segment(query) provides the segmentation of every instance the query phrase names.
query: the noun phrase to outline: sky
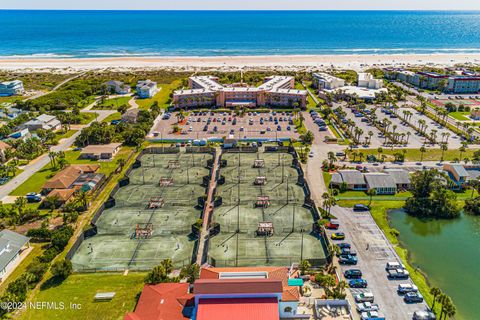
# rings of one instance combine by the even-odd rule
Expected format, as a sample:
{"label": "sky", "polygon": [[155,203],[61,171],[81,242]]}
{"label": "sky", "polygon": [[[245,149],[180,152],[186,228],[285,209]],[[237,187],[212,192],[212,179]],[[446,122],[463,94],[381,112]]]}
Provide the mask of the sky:
{"label": "sky", "polygon": [[120,10],[214,10],[480,10],[480,0],[475,0],[363,0],[247,0],[124,0],[4,0],[0,0],[0,9],[57,9]]}

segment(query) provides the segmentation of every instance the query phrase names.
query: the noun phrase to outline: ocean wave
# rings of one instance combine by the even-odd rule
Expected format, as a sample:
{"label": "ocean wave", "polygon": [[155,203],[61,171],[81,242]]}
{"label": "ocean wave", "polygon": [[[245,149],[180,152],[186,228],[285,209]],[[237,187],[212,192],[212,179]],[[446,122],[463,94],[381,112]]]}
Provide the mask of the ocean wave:
{"label": "ocean wave", "polygon": [[77,57],[73,54],[69,54],[51,53],[36,53],[34,54],[24,54],[4,55],[0,55],[0,58],[5,59],[49,59],[68,58],[72,58]]}

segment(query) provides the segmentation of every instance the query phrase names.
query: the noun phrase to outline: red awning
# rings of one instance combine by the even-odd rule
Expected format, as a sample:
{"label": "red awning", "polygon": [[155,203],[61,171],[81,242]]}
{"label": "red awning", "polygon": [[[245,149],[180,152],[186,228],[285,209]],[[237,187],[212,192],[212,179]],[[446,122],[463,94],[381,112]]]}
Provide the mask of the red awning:
{"label": "red awning", "polygon": [[252,320],[279,320],[278,302],[276,298],[216,298],[214,299],[200,299],[198,305],[197,320],[243,320],[247,319]]}

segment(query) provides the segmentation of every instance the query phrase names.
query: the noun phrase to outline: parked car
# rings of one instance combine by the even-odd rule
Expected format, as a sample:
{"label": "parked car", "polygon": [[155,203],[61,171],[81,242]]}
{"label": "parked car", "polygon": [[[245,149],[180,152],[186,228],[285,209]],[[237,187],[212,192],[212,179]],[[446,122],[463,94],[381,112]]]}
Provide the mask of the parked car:
{"label": "parked car", "polygon": [[346,255],[344,254],[355,256],[357,255],[356,251],[352,250],[354,249],[348,248],[342,248],[341,250],[341,254],[342,254]]}
{"label": "parked car", "polygon": [[359,313],[371,311],[378,311],[379,309],[379,308],[378,304],[368,302],[364,302],[362,303],[357,303],[356,305],[356,309]]}
{"label": "parked car", "polygon": [[361,204],[355,204],[353,208],[353,211],[361,212],[363,211],[367,211],[369,210],[368,206]]}
{"label": "parked car", "polygon": [[386,271],[390,270],[401,269],[405,269],[405,266],[401,263],[394,261],[390,261],[392,262],[387,262],[386,265],[385,269]]}
{"label": "parked car", "polygon": [[366,320],[380,318],[378,311],[369,311],[361,313],[361,320]]}
{"label": "parked car", "polygon": [[319,129],[319,131],[327,131],[328,130],[326,126],[320,126]]}
{"label": "parked car", "polygon": [[331,239],[334,240],[344,240],[345,238],[345,234],[341,232],[337,232],[339,233],[334,233],[331,235]]}
{"label": "parked car", "polygon": [[408,279],[409,277],[409,273],[407,270],[403,269],[396,269],[392,270],[388,270],[387,273],[387,277],[390,279]]}
{"label": "parked car", "polygon": [[345,157],[345,153],[343,152],[336,152],[335,156],[336,155],[338,157]]}
{"label": "parked car", "polygon": [[28,203],[36,202],[40,202],[42,200],[41,195],[41,194],[34,192],[29,192],[31,193],[27,193],[26,198]]}
{"label": "parked car", "polygon": [[404,297],[404,301],[407,303],[420,303],[424,300],[422,295],[418,292],[407,292]]}
{"label": "parked car", "polygon": [[349,287],[354,288],[367,288],[368,284],[366,280],[362,279],[354,279],[349,281]]}
{"label": "parked car", "polygon": [[424,310],[419,310],[414,312],[412,320],[436,320],[436,317],[434,313],[430,311]]}
{"label": "parked car", "polygon": [[205,132],[208,131],[208,125],[205,125],[203,128],[204,133]]}
{"label": "parked car", "polygon": [[397,293],[402,294],[404,294],[410,292],[416,292],[418,291],[418,287],[409,283],[405,283],[407,284],[399,284],[397,288]]}
{"label": "parked car", "polygon": [[361,270],[357,269],[349,269],[344,271],[344,277],[347,279],[358,279],[362,277],[362,273]]}
{"label": "parked car", "polygon": [[340,255],[338,261],[340,264],[351,265],[356,265],[358,262],[358,260],[356,256],[348,255]]}
{"label": "parked car", "polygon": [[339,244],[335,244],[341,249],[348,249],[346,248],[350,249],[351,247],[352,246],[348,243],[337,243]]}
{"label": "parked car", "polygon": [[335,219],[332,219],[324,226],[328,229],[333,229],[335,230],[339,228],[339,221]]}
{"label": "parked car", "polygon": [[364,302],[374,302],[374,295],[370,292],[364,292],[354,295],[354,298],[357,303]]}

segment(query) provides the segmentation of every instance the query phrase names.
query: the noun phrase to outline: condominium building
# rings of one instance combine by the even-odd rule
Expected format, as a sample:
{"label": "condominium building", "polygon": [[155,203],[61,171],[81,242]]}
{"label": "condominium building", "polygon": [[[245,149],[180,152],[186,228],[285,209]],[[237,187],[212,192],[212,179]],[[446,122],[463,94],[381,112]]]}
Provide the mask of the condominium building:
{"label": "condominium building", "polygon": [[325,89],[330,90],[339,88],[345,86],[345,80],[336,77],[326,73],[313,73],[313,86],[318,89]]}
{"label": "condominium building", "polygon": [[416,80],[415,81],[420,88],[435,90],[439,90],[443,91],[444,87],[445,87],[448,76],[448,75],[436,73],[437,72],[417,72],[415,75]]}
{"label": "condominium building", "polygon": [[468,94],[472,93],[476,94],[480,92],[480,76],[456,76],[454,77],[449,77],[448,79],[446,91],[447,93],[464,94]]}
{"label": "condominium building", "polygon": [[196,76],[188,79],[189,89],[178,90],[174,92],[173,101],[175,108],[221,107],[234,107],[238,106],[249,107],[265,106],[280,107],[298,107],[304,109],[306,106],[307,91],[303,90],[298,90],[294,89],[295,81],[294,77],[284,76],[273,76],[265,78],[265,82],[261,85],[257,87],[243,86],[231,86],[223,85],[218,82],[218,78],[210,76]]}
{"label": "condominium building", "polygon": [[12,80],[14,81],[10,81],[0,82],[0,96],[8,96],[19,95],[23,94],[25,90],[24,89],[23,82],[20,80]]}
{"label": "condominium building", "polygon": [[357,81],[358,83],[358,87],[361,87],[369,89],[379,89],[383,87],[383,80],[379,79],[375,79],[372,74],[368,73],[358,73]]}
{"label": "condominium building", "polygon": [[136,88],[137,94],[139,98],[150,98],[152,97],[158,92],[157,83],[153,81],[149,80],[144,80],[142,81],[138,81]]}

